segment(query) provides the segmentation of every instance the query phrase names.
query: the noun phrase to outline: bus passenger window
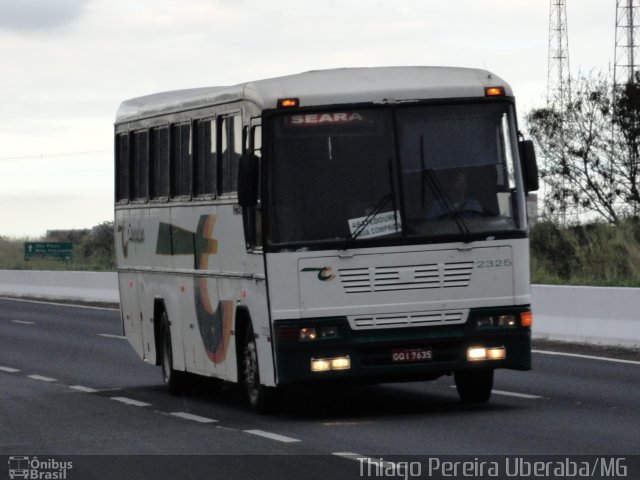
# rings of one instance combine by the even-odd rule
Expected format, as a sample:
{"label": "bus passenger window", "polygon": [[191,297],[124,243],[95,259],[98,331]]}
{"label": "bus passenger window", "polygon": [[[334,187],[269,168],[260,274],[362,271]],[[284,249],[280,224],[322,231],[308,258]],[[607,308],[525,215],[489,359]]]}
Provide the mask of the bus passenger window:
{"label": "bus passenger window", "polygon": [[129,135],[125,133],[117,135],[116,140],[116,191],[115,193],[117,202],[124,202],[128,201],[129,193]]}
{"label": "bus passenger window", "polygon": [[242,124],[240,114],[236,114],[222,118],[220,131],[221,139],[221,193],[229,193],[237,191],[237,179],[239,160],[242,153]]}
{"label": "bus passenger window", "polygon": [[188,122],[183,124],[172,125],[171,130],[171,189],[172,197],[190,197],[192,193],[191,136],[191,126]]}
{"label": "bus passenger window", "polygon": [[151,129],[150,142],[150,197],[155,200],[166,199],[169,197],[169,130],[168,126],[164,126]]}
{"label": "bus passenger window", "polygon": [[194,171],[194,194],[197,196],[213,196],[216,192],[217,168],[217,147],[215,122],[214,118],[213,119],[199,120],[196,124]]}
{"label": "bus passenger window", "polygon": [[140,201],[147,200],[148,196],[148,130],[140,130],[133,133],[132,137],[130,159],[130,196],[131,200],[136,200]]}
{"label": "bus passenger window", "polygon": [[[245,241],[248,248],[259,247],[263,246],[262,227],[262,211],[260,199],[260,182],[258,182],[258,202],[255,207],[245,208],[243,214],[244,219]],[[262,144],[261,125],[256,125],[251,129],[248,141],[248,151],[256,157],[259,163],[261,160],[261,150]]]}

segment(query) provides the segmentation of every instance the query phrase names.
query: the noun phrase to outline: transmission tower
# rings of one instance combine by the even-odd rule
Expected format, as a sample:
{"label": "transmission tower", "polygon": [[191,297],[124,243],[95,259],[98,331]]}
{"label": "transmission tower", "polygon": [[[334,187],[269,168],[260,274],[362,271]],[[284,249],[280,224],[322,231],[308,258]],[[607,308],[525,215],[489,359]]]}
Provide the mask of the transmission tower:
{"label": "transmission tower", "polygon": [[[568,34],[566,6],[565,0],[550,0],[549,27],[548,68],[547,91],[547,106],[563,112],[570,99],[571,94],[570,81]],[[566,200],[568,193],[563,177],[560,193],[561,197],[558,214],[558,219],[561,224],[566,224],[567,218],[567,205]],[[566,143],[565,132],[561,125],[559,138],[561,155],[560,161],[564,170]],[[563,115],[560,116],[562,122]]]}
{"label": "transmission tower", "polygon": [[558,102],[561,109],[565,104],[570,98],[570,79],[568,33],[566,7],[566,0],[550,0],[549,29],[548,64],[547,99],[547,104]]}
{"label": "transmission tower", "polygon": [[638,49],[640,40],[640,0],[616,0],[616,18],[615,47],[613,81],[615,85],[630,83],[635,83],[640,81],[640,71],[638,71],[638,63],[640,60]]}

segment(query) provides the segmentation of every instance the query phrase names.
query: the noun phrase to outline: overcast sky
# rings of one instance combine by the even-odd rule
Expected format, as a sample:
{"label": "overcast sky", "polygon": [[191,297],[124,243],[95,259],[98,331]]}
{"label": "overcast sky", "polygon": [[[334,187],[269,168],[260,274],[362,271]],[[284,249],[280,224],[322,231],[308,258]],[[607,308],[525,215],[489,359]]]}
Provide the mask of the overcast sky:
{"label": "overcast sky", "polygon": [[[164,90],[230,84],[316,69],[359,66],[439,65],[487,68],[507,80],[515,90],[520,114],[542,103],[546,91],[549,0],[93,0],[0,0],[0,169],[0,236],[39,236],[49,229],[90,227],[112,218],[113,176],[113,120],[121,100]],[[567,0],[571,71],[608,70],[614,50],[615,1],[602,0]]]}

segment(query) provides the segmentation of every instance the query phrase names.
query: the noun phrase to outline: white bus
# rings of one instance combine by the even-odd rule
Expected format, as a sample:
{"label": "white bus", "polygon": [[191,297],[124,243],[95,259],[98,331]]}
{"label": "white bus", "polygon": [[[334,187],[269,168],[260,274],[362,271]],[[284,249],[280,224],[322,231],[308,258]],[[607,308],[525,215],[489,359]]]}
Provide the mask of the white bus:
{"label": "white bus", "polygon": [[125,101],[118,110],[115,126],[115,228],[123,333],[142,359],[160,366],[170,393],[182,391],[188,372],[245,385],[252,408],[268,412],[282,386],[318,382],[366,382],[428,380],[452,374],[463,402],[483,402],[489,400],[495,368],[526,370],[531,368],[529,254],[525,194],[537,189],[537,170],[531,142],[519,138],[512,90],[504,80],[483,70],[435,67],[385,67],[317,71],[230,86],[167,92]]}

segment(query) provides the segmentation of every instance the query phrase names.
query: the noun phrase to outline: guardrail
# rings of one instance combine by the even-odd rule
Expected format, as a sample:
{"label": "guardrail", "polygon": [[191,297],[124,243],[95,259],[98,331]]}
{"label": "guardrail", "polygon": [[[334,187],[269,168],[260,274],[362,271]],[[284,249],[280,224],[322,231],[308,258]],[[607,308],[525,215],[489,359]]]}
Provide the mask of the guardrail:
{"label": "guardrail", "polygon": [[119,297],[117,277],[116,272],[85,272],[63,271],[24,271],[0,270],[0,295],[9,296],[50,300],[79,301],[95,303],[108,303],[119,304]]}
{"label": "guardrail", "polygon": [[[532,289],[532,306],[534,314],[533,335],[537,338],[606,345],[619,345],[631,347],[640,347],[640,289],[533,285]],[[117,304],[119,300],[117,273],[29,271],[14,271],[0,270],[0,296],[7,296],[54,300],[93,302]]]}

